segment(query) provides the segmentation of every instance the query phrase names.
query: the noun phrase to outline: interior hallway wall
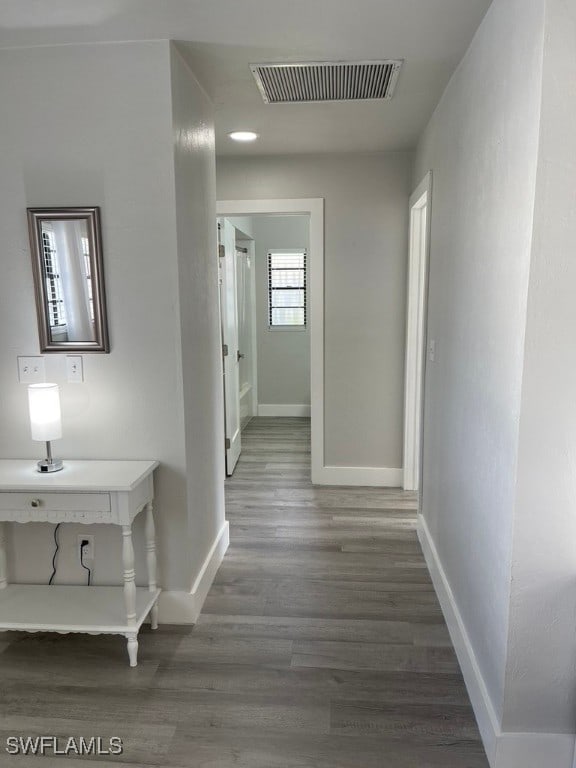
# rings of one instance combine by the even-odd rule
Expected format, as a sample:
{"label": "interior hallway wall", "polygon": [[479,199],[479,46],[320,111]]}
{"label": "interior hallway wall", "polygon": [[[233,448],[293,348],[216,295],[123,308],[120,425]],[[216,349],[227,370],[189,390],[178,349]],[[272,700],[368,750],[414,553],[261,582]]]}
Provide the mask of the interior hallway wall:
{"label": "interior hallway wall", "polygon": [[325,199],[325,462],[329,466],[399,468],[402,464],[404,361],[408,208],[411,180],[412,154],[400,152],[387,154],[315,155],[261,157],[224,157],[217,159],[217,194],[219,200],[321,197]]}
{"label": "interior hallway wall", "polygon": [[573,247],[576,234],[573,194],[576,100],[575,10],[567,0],[495,0],[425,131],[417,150],[414,184],[431,168],[433,179],[428,336],[436,341],[436,360],[427,364],[423,500],[424,536],[452,624],[492,767],[572,766],[576,717],[576,655],[573,634],[576,599],[574,590],[576,523],[572,513],[576,503],[574,374],[576,370]]}
{"label": "interior hallway wall", "polygon": [[[26,216],[28,206],[101,205],[105,278],[111,343],[111,354],[83,354],[85,383],[67,384],[63,354],[45,355],[48,377],[62,387],[63,438],[53,446],[62,458],[157,458],[162,463],[156,477],[156,501],[162,586],[175,590],[189,590],[207,554],[206,544],[223,517],[220,452],[212,454],[216,429],[222,434],[221,401],[209,400],[200,408],[196,397],[217,390],[216,362],[205,348],[214,333],[213,311],[203,293],[211,275],[214,243],[205,231],[215,219],[213,149],[211,110],[194,81],[178,68],[174,108],[172,103],[170,45],[167,41],[32,48],[0,52],[0,97],[4,108],[0,136],[0,221],[4,270],[0,288],[0,457],[38,459],[43,446],[30,440],[26,388],[17,382],[16,355],[39,354],[39,348]],[[23,582],[47,582],[51,569],[53,525],[11,526],[10,578]],[[117,529],[99,525],[88,532],[95,534],[95,583],[121,583],[121,537]],[[84,583],[76,552],[77,527],[63,526],[57,581]],[[177,216],[180,236],[187,233],[180,216],[184,205],[196,229],[188,251],[176,239]],[[136,522],[137,581],[147,581],[141,526]],[[184,300],[191,305],[180,317],[179,281],[189,289]],[[190,360],[197,350],[203,366],[193,371]],[[192,547],[188,528],[193,521],[195,543]],[[181,332],[190,347],[183,357]],[[202,159],[187,160],[193,153]]]}
{"label": "interior hallway wall", "polygon": [[524,359],[512,569],[512,589],[509,631],[509,660],[506,679],[503,723],[507,731],[525,730],[572,734],[576,731],[576,643],[574,637],[576,610],[576,463],[576,302],[573,295],[576,284],[576,195],[573,188],[576,171],[576,6],[567,0],[546,0],[545,38],[539,152]]}
{"label": "interior hallway wall", "polygon": [[427,364],[425,401],[423,513],[472,642],[486,685],[499,718],[502,713],[507,644],[512,537],[524,338],[538,145],[540,88],[534,86],[541,81],[543,8],[541,0],[498,0],[491,7],[470,48],[448,86],[420,142],[416,158],[414,183],[432,168],[433,178],[428,325],[428,338],[436,340],[436,361]]}
{"label": "interior hallway wall", "polygon": [[216,222],[215,159],[213,116],[212,104],[179,52],[176,44],[171,44],[172,133],[174,144],[174,169],[181,342],[188,521],[186,551],[192,577],[187,587],[191,590],[195,580],[202,570],[207,556],[216,541],[227,535],[224,517],[225,508],[223,479],[225,475],[223,446],[224,424],[222,389],[221,331],[219,305]]}

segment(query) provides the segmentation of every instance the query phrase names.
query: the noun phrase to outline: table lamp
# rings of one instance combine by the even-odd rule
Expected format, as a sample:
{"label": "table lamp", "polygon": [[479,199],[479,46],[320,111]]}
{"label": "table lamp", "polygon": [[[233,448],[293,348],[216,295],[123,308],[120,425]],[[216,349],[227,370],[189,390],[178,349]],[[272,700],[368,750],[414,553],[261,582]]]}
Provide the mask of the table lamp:
{"label": "table lamp", "polygon": [[59,471],[64,467],[61,459],[53,458],[51,450],[51,440],[59,439],[62,435],[59,385],[51,383],[40,383],[28,385],[29,409],[32,440],[46,442],[46,459],[38,461],[37,466],[39,472],[44,473]]}

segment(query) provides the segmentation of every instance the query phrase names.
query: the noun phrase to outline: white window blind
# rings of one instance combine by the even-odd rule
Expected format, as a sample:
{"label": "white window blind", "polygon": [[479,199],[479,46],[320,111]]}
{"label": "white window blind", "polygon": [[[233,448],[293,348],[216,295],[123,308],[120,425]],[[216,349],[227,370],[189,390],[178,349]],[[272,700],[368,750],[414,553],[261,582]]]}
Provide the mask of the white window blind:
{"label": "white window blind", "polygon": [[307,319],[306,314],[306,250],[297,251],[268,251],[269,327],[305,327]]}
{"label": "white window blind", "polygon": [[87,281],[88,296],[90,316],[91,321],[93,324],[95,320],[94,313],[93,289],[92,285],[91,270],[90,249],[88,237],[81,236],[82,251],[84,260],[84,268]]}
{"label": "white window blind", "polygon": [[57,253],[55,243],[54,232],[44,229],[42,233],[42,243],[44,262],[44,269],[46,285],[47,302],[50,328],[54,328],[66,325],[66,320],[62,289],[62,285]]}

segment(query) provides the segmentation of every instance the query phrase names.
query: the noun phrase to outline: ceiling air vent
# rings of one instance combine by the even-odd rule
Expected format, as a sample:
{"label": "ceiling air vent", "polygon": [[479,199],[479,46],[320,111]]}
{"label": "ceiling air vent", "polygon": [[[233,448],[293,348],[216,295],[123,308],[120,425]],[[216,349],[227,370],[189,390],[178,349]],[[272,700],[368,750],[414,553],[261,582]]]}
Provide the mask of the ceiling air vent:
{"label": "ceiling air vent", "polygon": [[402,64],[402,60],[386,60],[384,61],[283,63],[270,63],[252,64],[250,67],[265,103],[311,103],[316,102],[388,99],[392,97]]}

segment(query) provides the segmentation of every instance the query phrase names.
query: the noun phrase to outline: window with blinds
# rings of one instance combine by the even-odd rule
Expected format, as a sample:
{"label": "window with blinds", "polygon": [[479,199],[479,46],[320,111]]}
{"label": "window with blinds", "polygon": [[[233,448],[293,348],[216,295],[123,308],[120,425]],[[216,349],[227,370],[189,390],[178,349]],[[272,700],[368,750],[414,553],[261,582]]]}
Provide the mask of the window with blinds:
{"label": "window with blinds", "polygon": [[298,251],[268,251],[268,260],[269,327],[305,327],[307,322],[306,311],[306,251],[302,249]]}

